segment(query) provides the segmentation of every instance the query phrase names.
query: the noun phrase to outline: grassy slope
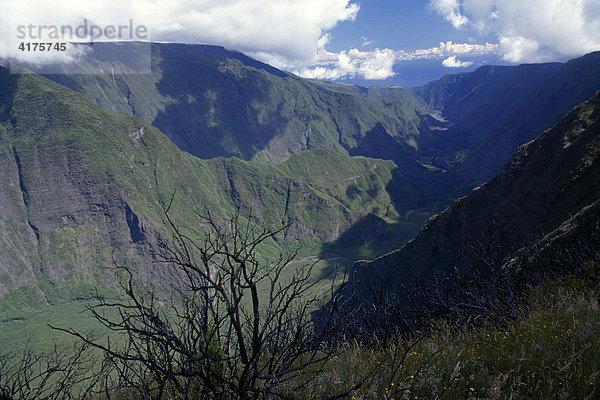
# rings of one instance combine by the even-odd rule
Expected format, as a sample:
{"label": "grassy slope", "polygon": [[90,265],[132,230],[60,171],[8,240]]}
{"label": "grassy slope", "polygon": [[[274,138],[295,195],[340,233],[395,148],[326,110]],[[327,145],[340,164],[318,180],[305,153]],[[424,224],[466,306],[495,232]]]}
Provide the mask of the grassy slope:
{"label": "grassy slope", "polygon": [[[396,206],[403,196],[391,196],[388,187],[391,181],[406,181],[392,162],[345,155],[327,149],[302,152],[279,164],[265,164],[232,158],[199,159],[181,151],[154,127],[130,115],[104,110],[82,96],[37,75],[10,76],[3,70],[0,74],[4,91],[0,137],[0,156],[4,165],[0,178],[3,183],[0,189],[1,206],[0,321],[27,317],[36,314],[37,304],[70,302],[89,297],[96,285],[105,290],[114,283],[111,260],[136,265],[143,274],[150,274],[149,254],[157,248],[157,236],[166,234],[163,206],[176,194],[171,214],[176,224],[192,237],[201,238],[201,229],[196,222],[195,214],[207,208],[220,218],[228,218],[239,202],[267,227],[292,223],[285,240],[269,243],[265,256],[273,255],[290,247],[302,246],[301,257],[319,255],[324,242],[333,242],[351,227],[360,223],[361,233],[327,246],[327,253],[335,253],[345,246],[352,246],[358,256],[393,248],[412,236],[424,220],[400,215]],[[371,222],[364,222],[370,215],[375,224],[383,221],[392,240],[384,247],[360,249],[381,234]],[[332,263],[319,263],[321,270],[329,268]]]}
{"label": "grassy slope", "polygon": [[338,348],[339,353],[319,377],[322,387],[300,393],[297,398],[320,398],[342,392],[368,376],[363,385],[350,395],[355,399],[518,399],[596,399],[600,394],[600,366],[597,361],[600,356],[600,292],[598,256],[598,223],[600,215],[600,199],[590,206],[584,208],[543,239],[514,254],[507,263],[507,267],[518,265],[531,271],[546,271],[564,266],[583,267],[578,273],[585,272],[587,279],[576,278],[572,275],[549,279],[535,287],[532,292],[516,305],[518,310],[517,319],[507,320],[505,326],[482,317],[466,324],[436,319],[430,320],[430,329],[425,333],[415,331],[411,337],[392,336],[389,340],[365,345],[355,342],[345,343]]}
{"label": "grassy slope", "polygon": [[[600,394],[600,370],[597,361],[600,357],[600,310],[598,302],[599,288],[587,282],[571,281],[560,283],[548,283],[533,296],[527,305],[530,312],[508,328],[488,327],[473,331],[441,323],[437,330],[408,350],[402,368],[395,370],[391,367],[393,360],[405,354],[400,339],[369,348],[358,345],[347,346],[320,378],[327,383],[324,388],[299,394],[305,398],[322,398],[324,394],[336,393],[348,387],[349,382],[358,382],[367,371],[374,371],[374,378],[351,395],[355,399],[468,399],[506,399],[523,398],[530,399],[597,398]],[[393,352],[400,346],[400,353]]]}

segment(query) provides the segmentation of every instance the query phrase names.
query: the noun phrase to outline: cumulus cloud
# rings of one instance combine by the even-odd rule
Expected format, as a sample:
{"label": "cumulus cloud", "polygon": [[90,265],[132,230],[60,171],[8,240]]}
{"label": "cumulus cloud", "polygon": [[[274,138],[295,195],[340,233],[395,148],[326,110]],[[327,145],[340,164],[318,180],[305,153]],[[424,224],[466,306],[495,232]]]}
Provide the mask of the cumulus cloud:
{"label": "cumulus cloud", "polygon": [[469,19],[461,13],[459,1],[457,0],[432,0],[430,4],[431,7],[436,10],[444,16],[446,20],[450,22],[455,28],[460,28],[469,23]]}
{"label": "cumulus cloud", "polygon": [[141,1],[137,0],[81,2],[62,0],[0,0],[3,7],[0,24],[13,30],[8,36],[4,35],[0,39],[0,56],[6,57],[11,49],[11,38],[15,36],[14,27],[20,24],[78,24],[85,18],[100,26],[125,23],[132,19],[138,24],[142,24],[151,28],[152,40],[163,41],[218,44],[251,54],[261,55],[265,58],[279,58],[284,62],[291,63],[301,61],[313,60],[318,49],[320,39],[339,22],[354,19],[359,9],[358,5],[350,0],[283,0],[266,2],[259,0],[174,0],[167,2],[160,0]]}
{"label": "cumulus cloud", "polygon": [[462,61],[457,59],[456,56],[450,56],[442,61],[442,65],[445,67],[450,68],[460,68],[467,67],[473,64],[473,62],[467,61]]}
{"label": "cumulus cloud", "polygon": [[492,54],[497,52],[499,46],[496,44],[487,43],[483,44],[459,43],[453,43],[451,40],[446,42],[440,42],[438,46],[425,49],[419,49],[412,52],[403,52],[398,56],[402,59],[415,59],[442,57],[453,55],[477,55]]}
{"label": "cumulus cloud", "polygon": [[497,36],[500,45],[499,50],[505,60],[513,62],[540,62],[556,60],[562,60],[600,49],[600,2],[594,0],[431,0],[429,5],[457,28],[469,27],[480,34]]}
{"label": "cumulus cloud", "polygon": [[396,54],[392,49],[377,49],[373,51],[361,51],[357,49],[336,53],[328,52],[324,50],[319,53],[316,66],[309,66],[292,71],[305,78],[335,80],[345,78],[350,78],[361,77],[368,80],[382,80],[390,77],[394,75],[393,66],[397,59]]}
{"label": "cumulus cloud", "polygon": [[364,51],[353,49],[337,53],[326,51],[322,46],[315,62],[300,68],[290,68],[294,73],[305,78],[334,80],[359,77],[368,80],[383,80],[395,75],[393,68],[395,62],[424,59],[437,59],[446,58],[443,62],[446,67],[466,67],[472,65],[472,62],[461,61],[456,59],[456,55],[471,56],[497,53],[498,45],[489,43],[481,44],[455,43],[448,41],[433,47],[409,52],[402,50],[396,51],[389,49],[376,49],[372,51]]}

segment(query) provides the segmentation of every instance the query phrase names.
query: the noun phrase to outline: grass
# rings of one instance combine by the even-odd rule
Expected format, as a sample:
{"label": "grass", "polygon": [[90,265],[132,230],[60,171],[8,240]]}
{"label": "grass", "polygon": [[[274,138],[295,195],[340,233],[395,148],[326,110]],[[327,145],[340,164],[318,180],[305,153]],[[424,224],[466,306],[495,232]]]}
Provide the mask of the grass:
{"label": "grass", "polygon": [[24,311],[19,313],[17,318],[10,321],[0,322],[0,353],[10,352],[30,346],[33,351],[46,351],[52,348],[53,344],[66,345],[72,342],[73,338],[49,329],[48,324],[59,327],[71,327],[76,330],[88,333],[100,329],[99,325],[89,312],[84,311],[87,303],[82,301],[57,304]]}
{"label": "grass", "polygon": [[[349,394],[348,398],[357,399],[592,399],[600,397],[600,328],[600,285],[574,280],[545,284],[533,295],[527,305],[528,313],[507,328],[500,329],[496,326],[489,326],[479,329],[460,327],[444,322],[437,325],[434,332],[416,341],[404,342],[398,338],[386,342],[368,346],[353,342],[343,344],[338,347],[335,355],[316,377],[315,385],[306,386],[291,395],[299,399],[321,398],[343,392],[367,377],[362,386]],[[47,322],[83,329],[93,328],[85,318],[78,318],[83,307],[81,303],[59,305],[36,311],[40,329],[38,339],[53,332],[41,328]],[[12,321],[11,326],[18,335],[20,321]],[[43,339],[49,342],[57,339],[48,336]],[[124,392],[115,398],[128,398]],[[13,341],[11,345],[24,344]],[[0,333],[0,341],[6,339]]]}
{"label": "grass", "polygon": [[[348,344],[331,363],[319,380],[326,384],[318,390],[298,393],[298,398],[319,398],[326,394],[333,394],[358,381],[369,371],[373,374],[371,379],[350,397],[354,399],[527,399],[591,399],[600,397],[600,311],[598,303],[600,287],[574,282],[549,284],[538,291],[529,302],[529,314],[506,329],[490,327],[477,330],[458,329],[448,324],[441,324],[436,332],[411,347],[403,347],[398,339],[372,347],[355,344]],[[401,366],[397,361],[404,356],[404,361]]]}

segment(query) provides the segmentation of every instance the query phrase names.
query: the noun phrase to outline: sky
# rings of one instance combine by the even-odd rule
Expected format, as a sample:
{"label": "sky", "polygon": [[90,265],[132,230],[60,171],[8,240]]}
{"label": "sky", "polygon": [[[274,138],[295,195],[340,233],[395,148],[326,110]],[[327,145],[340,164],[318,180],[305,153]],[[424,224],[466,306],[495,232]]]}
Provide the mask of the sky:
{"label": "sky", "polygon": [[[56,26],[66,24],[76,26],[84,21],[101,29],[131,22],[148,28],[149,35],[142,40],[223,45],[230,50],[237,50],[282,69],[310,78],[375,84],[412,86],[444,73],[471,70],[481,65],[563,61],[600,49],[600,0],[244,0],[133,0],[84,2],[77,0],[0,0],[0,20],[3,30],[0,36],[0,57],[28,57],[37,62],[55,62],[60,58],[75,63],[78,55],[74,47],[63,53],[31,54],[15,49],[23,40],[36,41],[29,36],[17,39],[17,26]],[[105,31],[97,40],[108,40]],[[131,40],[121,37],[113,40]]]}

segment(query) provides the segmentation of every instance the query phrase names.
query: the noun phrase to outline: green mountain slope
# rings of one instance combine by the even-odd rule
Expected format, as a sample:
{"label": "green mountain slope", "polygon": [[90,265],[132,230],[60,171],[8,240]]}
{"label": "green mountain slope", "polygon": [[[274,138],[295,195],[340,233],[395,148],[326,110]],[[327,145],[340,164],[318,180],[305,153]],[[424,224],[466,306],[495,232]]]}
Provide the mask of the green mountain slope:
{"label": "green mountain slope", "polygon": [[[215,46],[172,44],[153,44],[152,49],[152,74],[133,73],[127,62],[136,54],[149,48],[136,43],[122,44],[97,43],[85,64],[114,73],[95,75],[53,75],[48,77],[85,95],[105,108],[133,114],[161,129],[180,149],[203,158],[221,156],[276,163],[305,150],[326,148],[344,154],[392,160],[409,180],[389,189],[399,192],[408,186],[419,200],[405,206],[399,213],[405,214],[411,211],[438,212],[478,185],[496,175],[518,146],[536,137],[559,120],[562,115],[600,89],[597,73],[597,55],[591,54],[563,65],[558,63],[522,65],[514,67],[485,66],[471,73],[446,76],[421,88],[382,87],[368,88],[351,85],[301,79],[241,54]],[[434,110],[440,111],[440,116],[433,115]]]}
{"label": "green mountain slope", "polygon": [[[92,286],[112,285],[112,260],[136,265],[148,274],[152,252],[158,251],[158,237],[168,237],[163,207],[175,196],[171,214],[175,223],[193,238],[201,238],[201,229],[196,222],[195,214],[207,208],[220,218],[227,218],[239,203],[267,227],[291,223],[284,239],[272,243],[273,253],[287,246],[303,246],[305,255],[319,254],[323,242],[333,242],[352,226],[371,215],[393,227],[399,222],[401,231],[395,231],[389,249],[410,238],[421,222],[400,216],[395,206],[414,202],[419,195],[392,162],[345,155],[328,149],[302,152],[279,164],[264,164],[232,158],[199,159],[179,149],[150,124],[130,115],[105,110],[79,94],[35,74],[13,75],[0,68],[1,103],[0,108],[0,160],[3,166],[0,176],[0,295],[6,312],[24,299],[51,302],[59,298],[70,300],[89,295]],[[403,192],[389,192],[391,181],[406,184]]]}
{"label": "green mountain slope", "polygon": [[[414,149],[419,119],[417,113],[425,111],[427,107],[423,101],[406,88],[393,104],[336,90],[291,75],[237,53],[213,46],[174,44],[152,44],[152,74],[50,76],[58,82],[84,94],[106,108],[131,113],[151,123],[163,131],[180,148],[202,158],[221,156],[236,156],[245,160],[279,161],[303,150],[329,147],[343,154],[357,147],[365,135],[379,123],[383,124],[389,136],[404,146],[407,154]],[[132,43],[121,46],[98,42],[90,59],[85,61],[91,65],[103,65],[105,69],[128,73],[127,66],[120,62],[125,53],[143,51],[145,47]]]}
{"label": "green mountain slope", "polygon": [[355,274],[358,281],[381,280],[390,288],[413,274],[423,277],[431,276],[437,271],[450,271],[457,267],[476,266],[482,262],[479,252],[486,251],[500,259],[508,258],[521,248],[534,245],[538,240],[562,226],[572,216],[582,212],[580,220],[595,223],[597,219],[585,217],[589,211],[597,214],[597,202],[600,197],[600,93],[593,98],[575,109],[566,116],[553,128],[534,141],[520,147],[502,173],[467,196],[456,201],[454,205],[441,214],[431,219],[415,238],[401,249],[371,262],[357,265]]}

